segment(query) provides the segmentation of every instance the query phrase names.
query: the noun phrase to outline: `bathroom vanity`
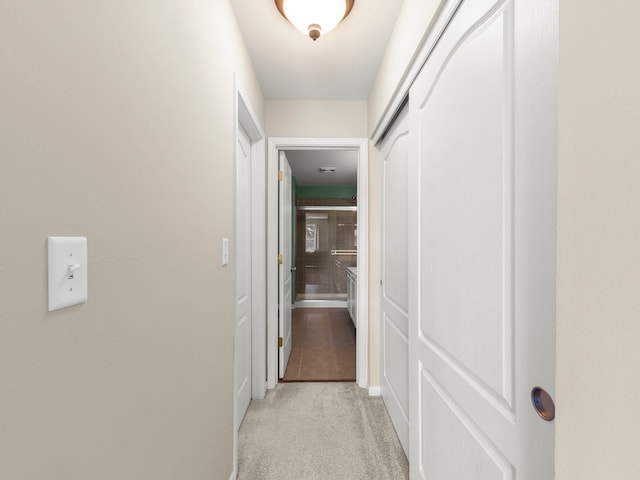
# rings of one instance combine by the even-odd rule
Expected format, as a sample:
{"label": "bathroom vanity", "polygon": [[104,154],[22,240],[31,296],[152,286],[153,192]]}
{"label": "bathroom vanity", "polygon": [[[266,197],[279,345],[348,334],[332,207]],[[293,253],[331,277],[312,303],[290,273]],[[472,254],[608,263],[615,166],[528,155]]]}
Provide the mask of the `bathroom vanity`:
{"label": "bathroom vanity", "polygon": [[347,308],[355,327],[357,328],[357,267],[346,267],[347,287]]}

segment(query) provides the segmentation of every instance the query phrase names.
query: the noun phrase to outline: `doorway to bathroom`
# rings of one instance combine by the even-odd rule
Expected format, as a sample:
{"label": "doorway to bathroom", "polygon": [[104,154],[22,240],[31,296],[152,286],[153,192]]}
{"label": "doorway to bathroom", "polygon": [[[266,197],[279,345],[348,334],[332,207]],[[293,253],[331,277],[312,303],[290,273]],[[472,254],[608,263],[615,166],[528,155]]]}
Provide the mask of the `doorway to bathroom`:
{"label": "doorway to bathroom", "polygon": [[357,272],[357,166],[358,152],[354,150],[291,150],[284,153],[291,169],[292,222],[291,261],[292,284],[291,347],[289,360],[281,382],[317,381],[356,381],[356,331],[352,313],[347,309],[348,291],[348,275]]}
{"label": "doorway to bathroom", "polygon": [[[367,265],[366,199],[368,194],[367,139],[293,139],[272,138],[269,142],[269,174],[278,188],[269,194],[269,218],[280,219],[275,225],[270,220],[269,249],[279,260],[277,267],[268,272],[268,279],[287,277],[283,269],[291,274],[290,284],[277,282],[278,290],[269,292],[269,331],[278,333],[273,344],[268,338],[268,387],[272,388],[280,381],[291,381],[289,373],[297,369],[296,375],[305,371],[305,356],[309,361],[311,352],[321,353],[328,362],[321,367],[313,366],[316,373],[306,381],[330,381],[327,371],[344,367],[350,354],[349,375],[340,374],[338,380],[356,380],[360,386],[367,388],[367,321],[356,328],[358,316],[366,317],[368,291],[365,285],[368,276],[358,279],[358,265]],[[285,202],[278,193],[288,190],[287,169],[290,165],[291,187]],[[277,232],[282,222],[288,223],[291,219],[290,233]],[[290,301],[283,299],[291,288]],[[271,350],[272,344],[281,345]]]}

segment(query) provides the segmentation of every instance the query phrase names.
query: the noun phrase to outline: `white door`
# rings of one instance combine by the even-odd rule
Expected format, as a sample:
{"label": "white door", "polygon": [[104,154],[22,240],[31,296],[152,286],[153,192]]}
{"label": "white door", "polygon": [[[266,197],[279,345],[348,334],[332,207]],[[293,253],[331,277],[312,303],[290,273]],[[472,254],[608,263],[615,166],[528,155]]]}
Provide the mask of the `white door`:
{"label": "white door", "polygon": [[410,91],[410,205],[416,205],[410,218],[410,358],[411,478],[435,480],[549,480],[554,478],[554,423],[543,420],[532,407],[531,391],[538,386],[555,395],[555,297],[556,107],[556,0],[463,0]]}
{"label": "white door", "polygon": [[279,153],[279,169],[282,179],[279,183],[279,250],[282,260],[279,266],[279,362],[279,378],[284,377],[292,346],[292,330],[291,321],[292,299],[291,252],[292,228],[292,185],[291,168],[284,152]]}
{"label": "white door", "polygon": [[252,280],[251,271],[251,142],[245,131],[239,127],[236,154],[235,223],[235,311],[235,348],[234,352],[235,360],[235,385],[236,405],[235,426],[237,430],[243,419],[251,399],[251,384],[252,352],[251,309],[252,297],[251,284]]}
{"label": "white door", "polygon": [[407,108],[405,108],[387,134],[381,146],[382,162],[382,271],[381,300],[381,367],[382,375],[381,390],[383,399],[404,450],[408,455],[409,433],[408,345],[408,193],[408,149],[409,137]]}

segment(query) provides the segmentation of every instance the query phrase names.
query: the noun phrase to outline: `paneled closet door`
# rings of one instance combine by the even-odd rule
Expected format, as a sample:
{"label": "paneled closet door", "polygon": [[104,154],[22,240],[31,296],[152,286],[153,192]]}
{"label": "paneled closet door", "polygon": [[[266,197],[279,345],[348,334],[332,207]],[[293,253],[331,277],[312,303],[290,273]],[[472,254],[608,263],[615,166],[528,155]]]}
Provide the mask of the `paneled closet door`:
{"label": "paneled closet door", "polygon": [[550,480],[554,478],[554,428],[551,403],[542,397],[531,399],[536,386],[555,396],[555,254],[556,202],[556,2],[549,0],[463,0],[410,91],[410,202],[409,235],[410,241],[409,326],[410,358],[411,478],[435,480]]}
{"label": "paneled closet door", "polygon": [[409,437],[408,339],[408,194],[408,115],[406,106],[394,123],[381,145],[382,161],[382,227],[381,232],[382,262],[381,309],[381,388],[382,396],[404,450],[408,455]]}

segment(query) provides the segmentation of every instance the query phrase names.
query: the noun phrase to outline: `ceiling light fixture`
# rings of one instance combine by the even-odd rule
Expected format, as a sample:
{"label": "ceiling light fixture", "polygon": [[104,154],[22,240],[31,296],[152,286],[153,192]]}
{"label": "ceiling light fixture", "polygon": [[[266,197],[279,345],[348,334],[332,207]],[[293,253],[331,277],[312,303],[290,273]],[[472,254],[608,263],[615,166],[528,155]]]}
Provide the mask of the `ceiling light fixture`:
{"label": "ceiling light fixture", "polygon": [[318,171],[320,172],[318,173],[335,173],[337,169],[336,167],[319,167]]}
{"label": "ceiling light fixture", "polygon": [[295,27],[304,34],[309,36],[312,40],[316,41],[321,35],[325,35],[338,25],[351,11],[355,0],[275,0],[276,5],[281,14]]}

